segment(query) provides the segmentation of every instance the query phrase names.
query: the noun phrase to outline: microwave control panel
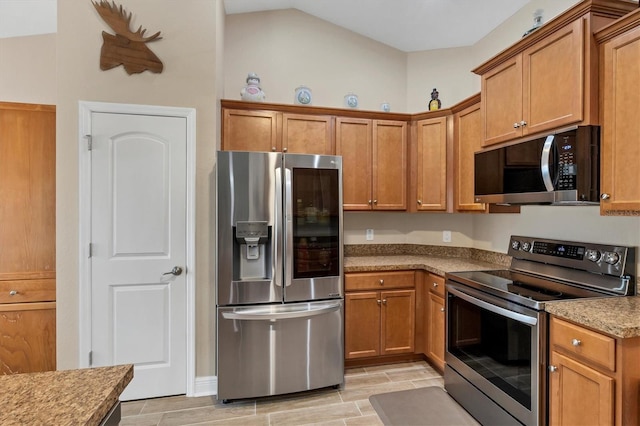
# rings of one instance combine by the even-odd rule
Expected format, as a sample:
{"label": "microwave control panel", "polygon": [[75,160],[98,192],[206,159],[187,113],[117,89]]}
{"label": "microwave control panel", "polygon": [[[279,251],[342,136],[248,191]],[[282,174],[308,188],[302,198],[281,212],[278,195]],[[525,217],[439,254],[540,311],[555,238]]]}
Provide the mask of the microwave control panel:
{"label": "microwave control panel", "polygon": [[558,178],[556,186],[556,189],[561,190],[569,190],[576,189],[576,184],[577,166],[575,162],[575,141],[573,137],[567,136],[563,136],[561,140],[558,143]]}

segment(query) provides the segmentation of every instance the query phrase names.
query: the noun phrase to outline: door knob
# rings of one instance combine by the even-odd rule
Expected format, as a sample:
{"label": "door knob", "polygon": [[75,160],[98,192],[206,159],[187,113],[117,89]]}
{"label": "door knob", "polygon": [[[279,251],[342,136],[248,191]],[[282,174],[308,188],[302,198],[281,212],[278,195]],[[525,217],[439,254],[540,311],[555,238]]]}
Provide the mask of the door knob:
{"label": "door knob", "polygon": [[163,273],[162,275],[171,275],[178,276],[182,274],[183,270],[183,268],[178,266],[175,266],[171,271]]}

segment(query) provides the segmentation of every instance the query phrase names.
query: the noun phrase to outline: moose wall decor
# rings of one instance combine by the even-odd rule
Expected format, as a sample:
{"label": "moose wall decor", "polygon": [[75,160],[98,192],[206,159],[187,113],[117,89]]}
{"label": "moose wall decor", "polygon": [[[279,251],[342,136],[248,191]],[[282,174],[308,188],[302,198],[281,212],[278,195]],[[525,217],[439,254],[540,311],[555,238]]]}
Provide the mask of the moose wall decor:
{"label": "moose wall decor", "polygon": [[130,26],[132,14],[127,12],[121,5],[117,6],[113,0],[110,5],[109,0],[91,1],[100,16],[115,33],[115,35],[102,31],[103,43],[101,50],[100,65],[101,70],[109,70],[122,64],[128,74],[138,73],[148,70],[155,73],[161,73],[163,69],[163,62],[148,48],[147,43],[161,39],[160,31],[148,37],[144,37],[146,30],[140,26],[136,32],[131,31]]}

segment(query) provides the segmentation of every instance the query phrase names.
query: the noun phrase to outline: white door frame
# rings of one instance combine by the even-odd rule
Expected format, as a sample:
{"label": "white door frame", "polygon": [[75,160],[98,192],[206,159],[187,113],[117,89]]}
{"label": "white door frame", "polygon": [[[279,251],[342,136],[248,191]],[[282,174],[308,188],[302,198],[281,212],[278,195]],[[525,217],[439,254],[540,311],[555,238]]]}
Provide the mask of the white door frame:
{"label": "white door frame", "polygon": [[89,355],[91,348],[91,265],[88,254],[91,232],[91,159],[88,148],[89,140],[86,135],[91,133],[91,113],[107,113],[179,117],[185,118],[187,130],[186,199],[186,270],[190,272],[186,274],[186,395],[191,396],[196,395],[195,328],[195,226],[196,114],[195,109],[171,107],[79,101],[79,122],[78,145],[79,171],[79,237],[78,242],[79,322],[78,328],[79,342],[79,368],[90,368]]}

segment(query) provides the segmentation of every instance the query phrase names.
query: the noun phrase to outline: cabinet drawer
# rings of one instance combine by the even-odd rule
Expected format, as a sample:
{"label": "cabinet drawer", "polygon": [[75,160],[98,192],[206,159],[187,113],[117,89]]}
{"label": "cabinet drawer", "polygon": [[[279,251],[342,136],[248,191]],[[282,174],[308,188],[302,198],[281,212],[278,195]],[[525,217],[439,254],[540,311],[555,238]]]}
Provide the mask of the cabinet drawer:
{"label": "cabinet drawer", "polygon": [[615,371],[615,348],[616,344],[615,339],[556,318],[552,317],[550,334],[552,348],[556,350],[560,348],[569,353],[574,354],[598,366],[602,367],[611,371]]}
{"label": "cabinet drawer", "polygon": [[370,290],[374,290],[392,288],[414,288],[414,271],[402,271],[400,272],[386,272],[364,273],[351,273],[345,274],[345,291]]}
{"label": "cabinet drawer", "polygon": [[426,278],[427,287],[429,291],[440,296],[440,297],[444,298],[445,288],[445,278],[431,273],[429,273]]}
{"label": "cabinet drawer", "polygon": [[55,279],[40,279],[36,280],[16,280],[0,281],[0,304],[9,303],[42,302],[47,301],[56,301],[56,296]]}

